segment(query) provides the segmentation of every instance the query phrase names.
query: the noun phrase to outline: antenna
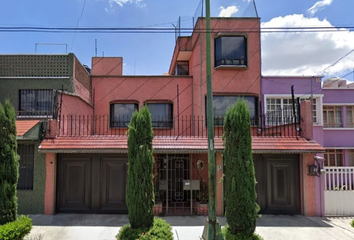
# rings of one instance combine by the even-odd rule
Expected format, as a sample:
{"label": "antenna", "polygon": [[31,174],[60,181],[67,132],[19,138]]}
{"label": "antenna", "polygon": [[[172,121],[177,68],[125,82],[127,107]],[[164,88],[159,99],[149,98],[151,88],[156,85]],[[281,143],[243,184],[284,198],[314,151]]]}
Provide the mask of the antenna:
{"label": "antenna", "polygon": [[97,57],[97,39],[95,39],[95,57]]}
{"label": "antenna", "polygon": [[136,59],[134,62],[134,75],[136,75]]}

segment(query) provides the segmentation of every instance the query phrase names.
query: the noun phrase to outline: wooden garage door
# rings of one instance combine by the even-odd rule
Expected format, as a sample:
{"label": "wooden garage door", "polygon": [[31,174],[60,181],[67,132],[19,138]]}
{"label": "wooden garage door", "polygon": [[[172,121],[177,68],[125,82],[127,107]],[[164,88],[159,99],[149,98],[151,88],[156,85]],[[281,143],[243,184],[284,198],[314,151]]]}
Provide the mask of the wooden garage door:
{"label": "wooden garage door", "polygon": [[127,213],[127,208],[125,202],[125,198],[127,175],[127,156],[121,155],[74,155],[64,154],[58,156],[57,191],[57,212],[76,213]]}
{"label": "wooden garage door", "polygon": [[254,161],[257,183],[256,187],[257,191],[257,201],[261,208],[261,213],[266,214],[300,214],[300,191],[299,177],[300,173],[299,168],[299,155],[254,155]]}

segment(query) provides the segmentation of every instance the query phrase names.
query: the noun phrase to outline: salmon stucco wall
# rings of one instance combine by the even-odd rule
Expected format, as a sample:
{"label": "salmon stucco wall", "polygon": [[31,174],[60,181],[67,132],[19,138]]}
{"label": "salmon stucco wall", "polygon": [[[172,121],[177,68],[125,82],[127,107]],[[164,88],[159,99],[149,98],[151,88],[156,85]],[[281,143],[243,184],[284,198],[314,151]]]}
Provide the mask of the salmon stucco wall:
{"label": "salmon stucco wall", "polygon": [[301,169],[300,173],[301,199],[302,205],[301,209],[301,213],[306,216],[318,216],[317,206],[321,202],[317,199],[316,194],[316,176],[309,176],[308,173],[308,165],[313,165],[314,159],[314,154],[309,153],[307,154],[301,154],[300,169]]}
{"label": "salmon stucco wall", "polygon": [[69,94],[64,94],[66,93],[59,95],[59,102],[60,102],[62,97],[62,106],[60,114],[65,116],[68,115],[92,115],[93,113],[93,106],[80,97],[75,95]]}
{"label": "salmon stucco wall", "polygon": [[[211,21],[211,29],[229,29],[230,31],[240,29],[248,29],[240,35],[245,35],[247,39],[247,44],[248,64],[247,68],[235,68],[231,67],[227,68],[215,68],[214,64],[214,41],[218,33],[217,31],[213,32],[211,38],[212,77],[213,89],[214,94],[248,94],[260,97],[261,91],[261,68],[260,35],[259,31],[260,27],[260,20],[257,18],[252,19],[234,18],[227,19],[223,18],[213,18]],[[198,33],[197,31],[192,35],[193,43],[193,49],[192,54],[189,60],[189,72],[193,77],[194,107],[194,112],[200,114],[204,114],[205,110],[206,82],[206,50],[205,46],[206,38],[206,33]],[[205,29],[205,20],[199,18],[196,29],[200,28]],[[222,33],[227,35],[227,31]],[[171,66],[173,69],[175,66]]]}
{"label": "salmon stucco wall", "polygon": [[45,189],[45,193],[44,214],[47,215],[51,215],[55,213],[55,188],[56,190],[55,183],[55,166],[56,162],[55,161],[55,157],[56,157],[54,153],[46,153],[46,158],[45,160],[46,164],[46,168]]}
{"label": "salmon stucco wall", "polygon": [[107,76],[121,76],[123,73],[123,58],[121,57],[93,57],[92,60],[92,75]]}
{"label": "salmon stucco wall", "polygon": [[[190,116],[192,113],[192,100],[191,96],[192,92],[192,80],[190,77],[168,76],[124,76],[120,77],[93,77],[92,80],[94,92],[94,97],[95,115],[109,115],[110,102],[121,101],[138,101],[140,107],[144,105],[145,101],[151,101],[155,100],[162,101],[168,101],[173,102],[173,112],[175,116],[179,112],[180,116]],[[179,96],[177,96],[177,86],[179,89]]]}

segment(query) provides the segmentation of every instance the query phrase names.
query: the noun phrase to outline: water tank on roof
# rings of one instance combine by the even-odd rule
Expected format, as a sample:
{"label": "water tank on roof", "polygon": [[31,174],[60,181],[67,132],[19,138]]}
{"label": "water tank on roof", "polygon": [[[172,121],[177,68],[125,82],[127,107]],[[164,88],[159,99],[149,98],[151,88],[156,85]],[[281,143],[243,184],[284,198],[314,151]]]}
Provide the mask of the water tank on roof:
{"label": "water tank on roof", "polygon": [[83,65],[83,66],[90,75],[91,75],[91,70],[87,65]]}

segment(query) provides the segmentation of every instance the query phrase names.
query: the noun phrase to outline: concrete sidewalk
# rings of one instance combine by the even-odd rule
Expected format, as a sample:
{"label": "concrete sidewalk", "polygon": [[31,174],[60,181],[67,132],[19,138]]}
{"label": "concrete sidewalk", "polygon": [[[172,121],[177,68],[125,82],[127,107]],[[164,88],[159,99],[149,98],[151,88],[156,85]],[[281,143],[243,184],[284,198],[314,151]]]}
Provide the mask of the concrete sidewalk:
{"label": "concrete sidewalk", "polygon": [[[53,216],[35,215],[30,216],[33,220],[33,229],[26,240],[114,240],[121,226],[129,223],[128,216],[124,215],[62,214],[58,214]],[[283,216],[263,215],[262,218],[258,219],[256,232],[260,234],[266,240],[307,240],[347,240],[354,239],[354,229],[350,227],[349,223],[352,218],[309,218],[302,216]],[[198,240],[202,234],[206,217],[164,217],[164,219],[172,225],[175,240],[187,240],[194,239]],[[226,218],[218,218],[223,227],[226,223]]]}

